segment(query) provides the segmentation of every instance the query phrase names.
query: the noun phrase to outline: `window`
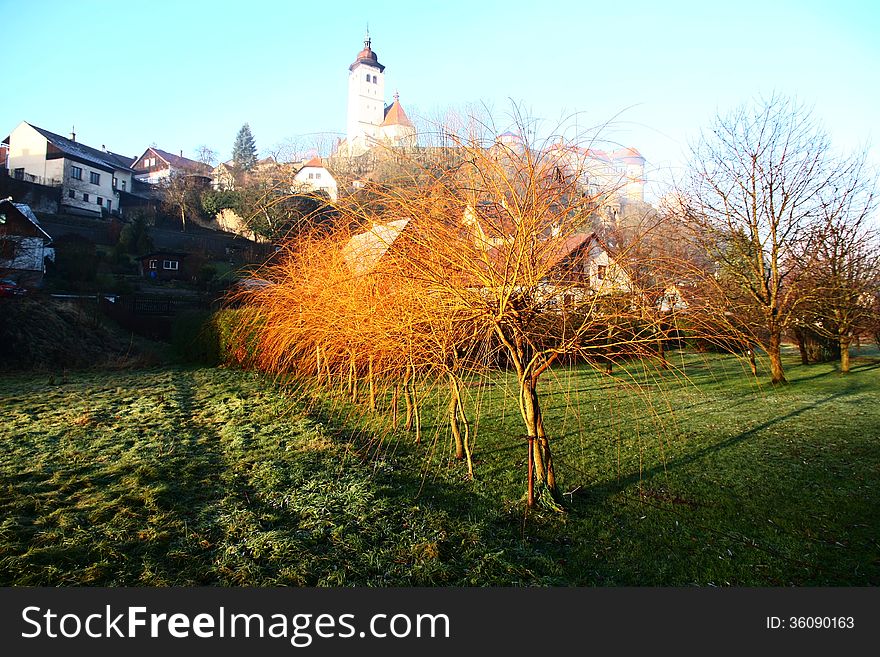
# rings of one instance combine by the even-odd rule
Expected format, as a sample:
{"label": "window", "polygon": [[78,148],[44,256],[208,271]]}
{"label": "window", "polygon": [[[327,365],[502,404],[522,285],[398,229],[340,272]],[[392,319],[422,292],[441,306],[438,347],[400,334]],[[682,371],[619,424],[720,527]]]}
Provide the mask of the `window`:
{"label": "window", "polygon": [[89,200],[89,194],[87,193],[83,193],[83,200],[84,202],[88,202]]}
{"label": "window", "polygon": [[607,266],[603,265],[598,265],[597,268],[597,279],[600,280],[604,280],[606,275]]}
{"label": "window", "polygon": [[314,173],[309,173],[308,176],[309,179],[313,179],[314,177]]}
{"label": "window", "polygon": [[373,83],[377,83],[377,78],[374,74],[374,76],[372,76],[372,81]]}
{"label": "window", "polygon": [[114,190],[116,189],[118,185],[118,181],[117,177],[114,176],[112,179],[112,187]]}
{"label": "window", "polygon": [[321,173],[319,172],[317,173],[315,173],[315,179],[320,179],[321,177]]}
{"label": "window", "polygon": [[174,260],[163,260],[163,270],[178,270],[178,261]]}
{"label": "window", "polygon": [[368,73],[366,76],[366,81],[369,82],[370,82],[370,76]]}
{"label": "window", "polygon": [[68,189],[68,194],[69,198],[75,198],[75,190],[71,189],[69,191]]}
{"label": "window", "polygon": [[101,197],[97,197],[96,202],[97,205],[102,206],[103,206],[103,198]]}
{"label": "window", "polygon": [[24,178],[24,168],[16,168],[14,171],[14,175],[15,179],[19,180],[23,180]]}
{"label": "window", "polygon": [[91,172],[90,175],[90,183],[92,184],[99,185],[100,183],[100,174],[95,172]]}
{"label": "window", "polygon": [[158,261],[155,259],[150,259],[149,262],[148,266],[150,270],[156,270]]}
{"label": "window", "polygon": [[82,168],[77,166],[71,166],[70,177],[77,180],[82,180]]}
{"label": "window", "polygon": [[126,182],[124,179],[121,184],[121,187],[122,191],[126,191]]}

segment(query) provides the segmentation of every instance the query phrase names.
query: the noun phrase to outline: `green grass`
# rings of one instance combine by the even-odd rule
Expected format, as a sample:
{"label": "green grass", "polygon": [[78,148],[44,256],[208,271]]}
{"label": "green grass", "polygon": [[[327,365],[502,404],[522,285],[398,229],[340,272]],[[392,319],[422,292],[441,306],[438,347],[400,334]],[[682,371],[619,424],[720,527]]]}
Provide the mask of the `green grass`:
{"label": "green grass", "polygon": [[345,414],[341,404],[306,411],[294,393],[251,373],[228,369],[169,368],[128,371],[0,375],[0,585],[178,585],[439,586],[462,585],[880,585],[880,360],[875,350],[855,359],[853,374],[842,377],[831,364],[803,367],[786,360],[791,385],[776,389],[757,384],[734,358],[699,354],[674,354],[675,370],[661,371],[634,363],[608,376],[583,368],[552,371],[541,387],[566,512],[524,509],[525,448],[510,377],[499,375],[483,386],[467,388],[469,408],[481,407],[475,446],[476,481],[466,481],[463,466],[450,460],[445,422],[431,410],[446,404],[441,394],[425,401],[425,440],[418,446],[403,432],[372,442],[368,422]]}

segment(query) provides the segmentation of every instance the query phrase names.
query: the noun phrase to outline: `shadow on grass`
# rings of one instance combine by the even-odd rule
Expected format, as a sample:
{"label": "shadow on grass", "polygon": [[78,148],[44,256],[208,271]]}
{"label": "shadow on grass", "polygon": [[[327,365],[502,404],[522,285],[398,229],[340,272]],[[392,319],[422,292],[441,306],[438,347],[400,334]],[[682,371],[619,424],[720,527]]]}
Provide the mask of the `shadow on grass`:
{"label": "shadow on grass", "polygon": [[771,419],[727,439],[656,466],[650,467],[640,472],[636,472],[580,489],[578,495],[594,499],[603,499],[618,494],[634,485],[650,479],[657,475],[694,464],[715,453],[723,451],[742,443],[772,427],[788,421],[816,408],[851,394],[854,390],[848,389],[830,394],[814,403],[806,404],[799,408],[783,415]]}

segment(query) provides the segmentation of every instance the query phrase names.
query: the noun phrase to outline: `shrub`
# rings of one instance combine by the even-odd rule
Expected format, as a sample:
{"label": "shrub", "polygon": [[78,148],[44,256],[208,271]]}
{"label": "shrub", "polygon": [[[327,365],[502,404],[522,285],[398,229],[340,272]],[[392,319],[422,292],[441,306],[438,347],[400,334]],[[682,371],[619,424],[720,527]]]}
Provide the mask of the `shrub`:
{"label": "shrub", "polygon": [[194,311],[180,314],[175,318],[172,328],[172,351],[175,357],[183,362],[216,365],[227,363],[244,364],[250,361],[253,351],[253,338],[234,342],[233,337],[246,326],[242,322],[244,310],[234,309],[225,309],[212,313],[208,311]]}

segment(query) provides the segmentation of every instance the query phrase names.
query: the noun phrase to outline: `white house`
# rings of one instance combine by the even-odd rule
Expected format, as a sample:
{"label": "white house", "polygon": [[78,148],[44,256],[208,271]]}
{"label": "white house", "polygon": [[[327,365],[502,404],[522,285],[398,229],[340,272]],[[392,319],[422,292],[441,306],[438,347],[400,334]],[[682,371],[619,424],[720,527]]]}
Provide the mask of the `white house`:
{"label": "white house", "polygon": [[312,191],[322,191],[326,193],[332,201],[336,201],[338,197],[338,187],[335,179],[319,158],[315,157],[305,163],[299,171],[294,175],[294,185],[295,191],[309,192]]}
{"label": "white house", "polygon": [[0,277],[14,280],[20,285],[27,287],[38,285],[45,271],[46,259],[54,261],[54,250],[51,246],[52,239],[40,225],[38,220],[28,205],[14,203],[9,199],[0,200]]}
{"label": "white house", "polygon": [[62,210],[75,213],[101,216],[106,213],[118,214],[120,210],[120,191],[131,191],[133,172],[131,165],[134,158],[112,153],[105,148],[97,149],[78,142],[74,132],[67,138],[22,121],[4,141],[8,146],[7,166],[11,177],[39,184],[62,188],[61,201]]}

